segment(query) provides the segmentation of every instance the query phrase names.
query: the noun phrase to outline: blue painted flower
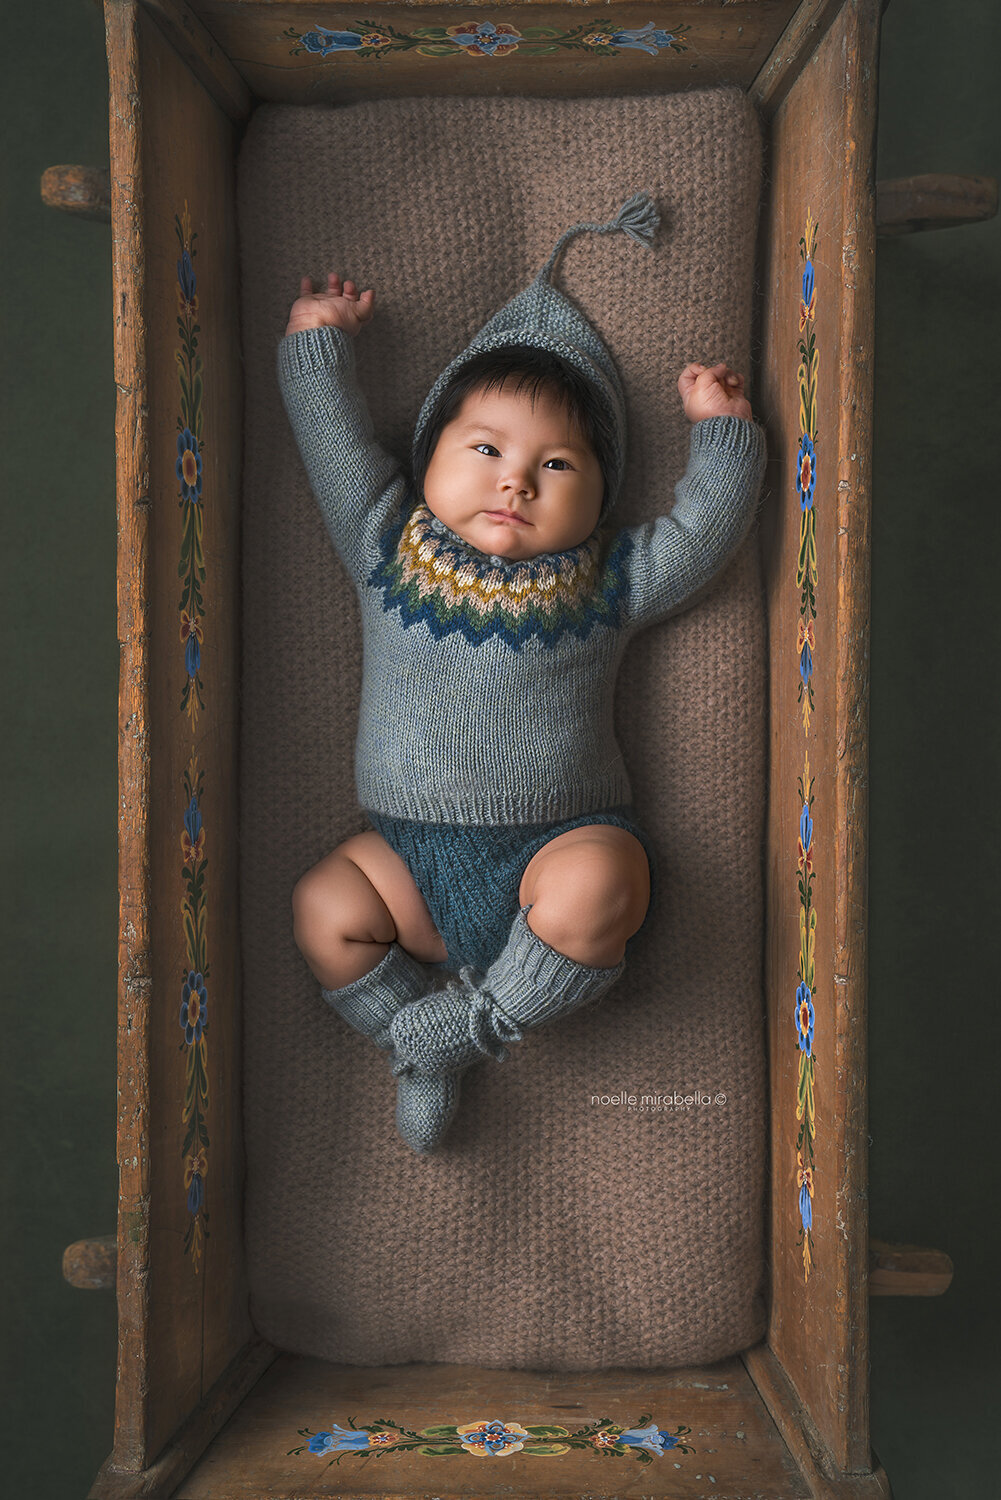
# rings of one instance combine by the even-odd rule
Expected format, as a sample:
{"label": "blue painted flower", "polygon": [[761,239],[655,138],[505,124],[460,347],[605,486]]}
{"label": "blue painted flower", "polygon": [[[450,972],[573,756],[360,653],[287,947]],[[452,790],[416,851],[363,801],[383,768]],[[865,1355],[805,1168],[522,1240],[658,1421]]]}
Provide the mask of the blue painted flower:
{"label": "blue painted flower", "polygon": [[193,268],[192,258],[188,249],[184,248],[181,258],[177,262],[177,274],[182,296],[185,303],[193,303],[197,281]]}
{"label": "blue painted flower", "polygon": [[176,474],[181,487],[181,499],[187,501],[199,502],[202,486],[202,459],[198,449],[197,440],[186,426],[177,438],[177,451],[178,455],[175,467]]}
{"label": "blue painted flower", "polygon": [[345,31],[334,31],[318,26],[315,29],[300,36],[298,40],[306,51],[325,57],[333,53],[344,50],[357,50],[363,46],[363,39],[360,33]]}
{"label": "blue painted flower", "polygon": [[480,1419],[455,1428],[461,1445],[466,1452],[477,1457],[501,1457],[510,1455],[522,1449],[530,1434],[519,1422]]}
{"label": "blue painted flower", "polygon": [[185,1170],[184,1183],[187,1190],[186,1203],[190,1214],[197,1215],[203,1205],[205,1197],[204,1181],[207,1168],[207,1161],[205,1151],[201,1150],[189,1159]]}
{"label": "blue painted flower", "polygon": [[369,1432],[343,1428],[333,1423],[333,1431],[324,1431],[316,1434],[310,1438],[308,1446],[311,1453],[322,1454],[333,1452],[366,1450],[369,1446]]}
{"label": "blue painted flower", "polygon": [[640,30],[618,30],[611,35],[611,45],[626,48],[632,48],[644,51],[650,55],[656,56],[659,49],[669,47],[675,39],[674,34],[656,28],[651,20]]}
{"label": "blue painted flower", "polygon": [[799,328],[801,333],[805,330],[807,323],[815,318],[815,300],[816,294],[814,270],[812,262],[808,258],[805,262],[802,283],[802,298],[800,311]]}
{"label": "blue painted flower", "polygon": [[205,989],[202,973],[191,970],[188,974],[183,986],[179,1022],[185,1033],[185,1039],[188,1044],[200,1040],[203,1032],[207,1027],[207,993]]}
{"label": "blue painted flower", "polygon": [[668,1449],[676,1447],[679,1440],[665,1430],[658,1429],[655,1423],[643,1429],[630,1429],[617,1436],[616,1442],[628,1446],[641,1447],[654,1454],[661,1455]]}
{"label": "blue painted flower", "polygon": [[804,983],[799,984],[796,995],[796,1025],[799,1049],[809,1054],[812,1050],[815,1024],[815,1013],[810,988]]}
{"label": "blue painted flower", "polygon": [[188,636],[185,648],[185,667],[189,678],[195,679],[200,667],[200,641],[198,636],[192,632]]}
{"label": "blue painted flower", "polygon": [[180,638],[185,647],[185,662],[189,677],[195,678],[200,666],[200,650],[203,637],[203,631],[199,618],[188,614],[186,610],[181,611]]}
{"label": "blue painted flower", "polygon": [[804,804],[801,814],[799,829],[800,844],[804,852],[809,850],[812,840],[813,824],[808,805]]}
{"label": "blue painted flower", "polygon": [[812,1228],[812,1172],[808,1168],[799,1174],[801,1181],[799,1196],[799,1208],[804,1229],[808,1230]]}
{"label": "blue painted flower", "polygon": [[810,640],[804,636],[800,657],[800,674],[804,685],[808,684],[813,672],[813,663]]}
{"label": "blue painted flower", "polygon": [[800,496],[801,510],[806,511],[812,504],[816,480],[816,459],[813,441],[807,434],[802,434],[797,460],[796,488]]}
{"label": "blue painted flower", "polygon": [[193,796],[184,815],[184,830],[181,835],[182,851],[185,863],[193,863],[204,855],[205,834],[202,825],[202,819],[196,800]]}
{"label": "blue painted flower", "polygon": [[523,37],[513,26],[503,23],[497,26],[490,22],[486,22],[472,28],[467,22],[445,28],[449,39],[473,54],[492,56],[500,56],[516,49]]}

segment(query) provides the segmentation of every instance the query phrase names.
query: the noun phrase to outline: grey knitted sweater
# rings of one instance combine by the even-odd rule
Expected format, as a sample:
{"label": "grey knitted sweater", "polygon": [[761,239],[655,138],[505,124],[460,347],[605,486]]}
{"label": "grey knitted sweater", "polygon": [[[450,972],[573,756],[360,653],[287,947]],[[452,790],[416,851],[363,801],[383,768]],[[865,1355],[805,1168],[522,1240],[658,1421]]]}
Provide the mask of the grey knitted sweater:
{"label": "grey knitted sweater", "polygon": [[458,537],[414,497],[402,465],[378,446],[356,376],[351,338],[329,327],[292,333],[278,347],[278,374],[283,400],[333,544],[359,591],[364,659],[355,773],[360,806],[390,817],[463,824],[547,823],[632,801],[631,785],[612,725],[616,673],[632,634],[690,605],[733,554],[753,522],[765,461],[764,434],[754,422],[723,416],[692,424],[690,456],[671,514],[633,527],[612,529],[604,516],[596,532],[578,547],[521,561],[488,556]]}

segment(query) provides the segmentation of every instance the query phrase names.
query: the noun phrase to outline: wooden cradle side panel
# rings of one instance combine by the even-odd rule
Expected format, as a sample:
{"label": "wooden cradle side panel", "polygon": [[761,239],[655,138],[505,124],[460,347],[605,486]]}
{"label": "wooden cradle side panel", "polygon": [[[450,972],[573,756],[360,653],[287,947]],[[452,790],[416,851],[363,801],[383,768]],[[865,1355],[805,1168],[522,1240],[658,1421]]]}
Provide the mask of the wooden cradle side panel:
{"label": "wooden cradle side panel", "polygon": [[112,1476],[146,1468],[251,1336],[242,1259],[237,861],[238,530],[242,403],[237,319],[233,128],[142,8],[128,0],[108,0],[117,419],[120,685],[119,760],[119,1349],[114,1452],[106,1468]]}
{"label": "wooden cradle side panel", "polygon": [[763,221],[763,401],[770,420],[771,498],[762,526],[769,621],[770,741],[766,959],[772,1111],[770,1348],[780,1361],[838,1471],[869,1471],[868,1389],[866,972],[869,539],[874,289],[876,73],[879,17],[877,0],[847,0],[770,122],[770,188]]}
{"label": "wooden cradle side panel", "polygon": [[746,0],[721,5],[720,0],[607,0],[595,6],[549,0],[475,0],[377,0],[360,10],[320,0],[191,0],[192,7],[258,98],[300,103],[343,102],[382,96],[512,94],[563,96],[674,91],[726,82],[749,87],[796,10],[797,0]]}

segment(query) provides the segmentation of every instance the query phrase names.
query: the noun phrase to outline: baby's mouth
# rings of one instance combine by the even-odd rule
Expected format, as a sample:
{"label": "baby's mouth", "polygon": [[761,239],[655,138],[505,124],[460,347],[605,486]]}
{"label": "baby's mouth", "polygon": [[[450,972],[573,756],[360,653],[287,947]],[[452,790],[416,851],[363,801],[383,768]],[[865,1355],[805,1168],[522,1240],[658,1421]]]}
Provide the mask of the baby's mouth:
{"label": "baby's mouth", "polygon": [[509,511],[501,510],[494,510],[486,513],[488,518],[520,526],[527,526],[532,525],[525,518]]}

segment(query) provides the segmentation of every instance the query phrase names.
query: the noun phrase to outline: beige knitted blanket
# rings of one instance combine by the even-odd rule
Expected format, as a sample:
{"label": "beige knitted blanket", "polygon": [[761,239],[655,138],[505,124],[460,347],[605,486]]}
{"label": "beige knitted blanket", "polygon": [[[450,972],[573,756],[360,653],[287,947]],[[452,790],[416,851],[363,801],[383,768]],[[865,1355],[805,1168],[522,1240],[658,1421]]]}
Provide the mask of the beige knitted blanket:
{"label": "beige knitted blanket", "polygon": [[279,1347],[359,1365],[422,1361],[565,1370],[712,1362],[763,1336],[765,1060],[762,989],[762,849],[765,753],[764,617],[755,531],[709,596],[679,618],[648,630],[628,649],[615,708],[638,813],[655,842],[663,884],[657,921],[640,936],[621,983],[602,1003],[527,1036],[503,1065],[487,1061],[465,1074],[461,1110],[440,1152],[419,1158],[395,1134],[395,1085],[386,1056],[331,1013],[292,938],[291,891],[300,874],[366,823],[354,797],[353,762],[361,667],[357,604],[312,499],[275,384],[275,351],[302,275],[337,270],[377,289],[377,317],[355,342],[359,373],[382,444],[406,458],[415,415],[436,374],[500,305],[530,281],[567,225],[610,216],[634,189],[652,193],[663,219],[652,254],[619,237],[582,237],[568,247],[557,283],[581,306],[617,358],[628,396],[630,458],[618,522],[631,525],[669,510],[689,439],[675,381],[686,360],[723,361],[749,371],[753,257],[760,175],[759,123],[739,90],[713,90],[656,97],[598,99],[440,98],[385,100],[337,108],[264,106],[254,115],[238,162],[246,408],[241,801],[245,1032],[246,1238],[255,1325]]}

